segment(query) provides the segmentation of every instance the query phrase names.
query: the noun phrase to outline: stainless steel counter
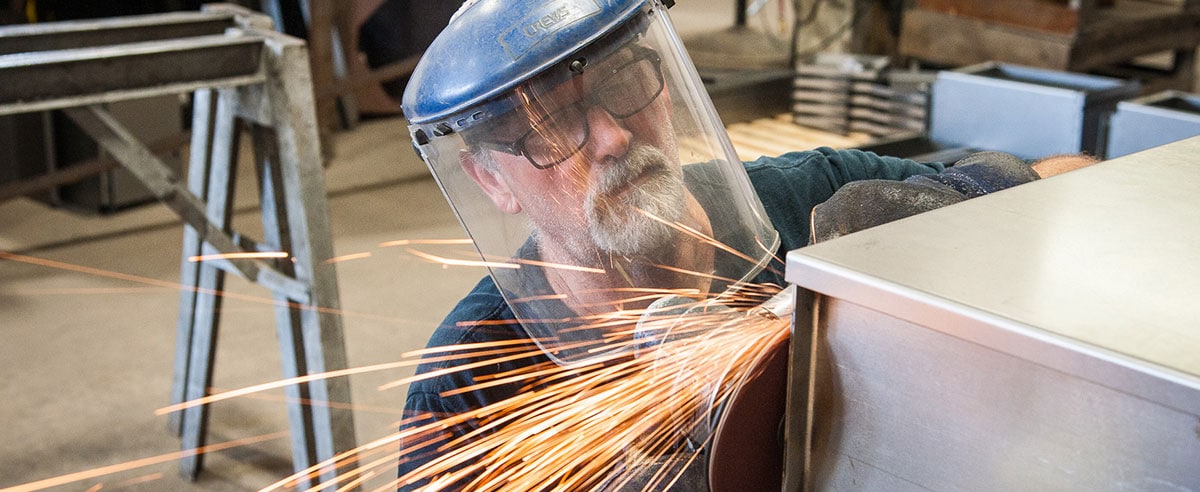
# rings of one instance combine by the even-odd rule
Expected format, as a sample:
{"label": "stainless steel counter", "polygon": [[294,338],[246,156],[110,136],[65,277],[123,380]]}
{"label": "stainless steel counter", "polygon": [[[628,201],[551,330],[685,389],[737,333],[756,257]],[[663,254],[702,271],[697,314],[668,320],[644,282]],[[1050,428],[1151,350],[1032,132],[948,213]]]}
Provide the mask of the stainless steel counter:
{"label": "stainless steel counter", "polygon": [[787,280],[819,295],[814,326],[796,323],[798,340],[815,330],[816,357],[811,482],[818,488],[945,490],[1086,490],[1123,489],[1200,490],[1200,137],[1135,154],[791,252],[788,257]]}

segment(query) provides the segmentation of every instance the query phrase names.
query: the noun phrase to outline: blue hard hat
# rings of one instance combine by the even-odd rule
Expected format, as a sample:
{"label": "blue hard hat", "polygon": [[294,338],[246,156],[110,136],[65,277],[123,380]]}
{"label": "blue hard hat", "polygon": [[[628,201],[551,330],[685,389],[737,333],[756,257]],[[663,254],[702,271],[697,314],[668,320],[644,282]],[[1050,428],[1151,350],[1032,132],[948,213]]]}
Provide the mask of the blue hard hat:
{"label": "blue hard hat", "polygon": [[453,132],[469,125],[473,117],[465,112],[506,92],[585,47],[619,26],[648,4],[672,4],[658,0],[468,0],[451,19],[447,28],[440,33],[425,52],[408,81],[401,103],[405,116],[413,125],[436,125],[438,134]]}

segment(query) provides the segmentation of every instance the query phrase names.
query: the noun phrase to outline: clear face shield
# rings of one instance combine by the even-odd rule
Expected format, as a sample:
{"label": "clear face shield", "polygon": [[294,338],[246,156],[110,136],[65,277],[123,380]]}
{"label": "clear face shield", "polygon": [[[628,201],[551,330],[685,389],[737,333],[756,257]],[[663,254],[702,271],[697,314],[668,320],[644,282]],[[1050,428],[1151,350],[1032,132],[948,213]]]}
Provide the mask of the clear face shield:
{"label": "clear face shield", "polygon": [[665,333],[639,333],[638,323],[656,312],[679,311],[695,306],[741,309],[762,303],[768,295],[746,290],[746,283],[769,262],[779,243],[702,85],[664,11],[647,5],[615,30],[503,94],[462,112],[457,131],[436,131],[429,125],[412,125],[415,142],[523,328],[556,363],[567,365],[630,355]]}

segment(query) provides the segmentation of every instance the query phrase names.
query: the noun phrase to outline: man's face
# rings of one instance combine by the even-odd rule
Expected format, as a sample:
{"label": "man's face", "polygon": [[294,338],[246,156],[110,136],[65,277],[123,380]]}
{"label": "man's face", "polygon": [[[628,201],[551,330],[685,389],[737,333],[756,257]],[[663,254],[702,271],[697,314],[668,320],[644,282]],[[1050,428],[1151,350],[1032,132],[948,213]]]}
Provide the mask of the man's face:
{"label": "man's face", "polygon": [[623,48],[602,61],[589,63],[583,74],[550,88],[538,88],[536,82],[516,90],[524,106],[501,118],[486,139],[509,147],[504,151],[492,149],[495,145],[482,145],[492,161],[492,168],[535,227],[542,242],[553,241],[576,261],[590,263],[601,253],[616,253],[624,256],[653,255],[659,250],[670,248],[675,230],[649,217],[647,213],[671,222],[680,220],[685,206],[685,191],[670,119],[670,106],[653,50]]}

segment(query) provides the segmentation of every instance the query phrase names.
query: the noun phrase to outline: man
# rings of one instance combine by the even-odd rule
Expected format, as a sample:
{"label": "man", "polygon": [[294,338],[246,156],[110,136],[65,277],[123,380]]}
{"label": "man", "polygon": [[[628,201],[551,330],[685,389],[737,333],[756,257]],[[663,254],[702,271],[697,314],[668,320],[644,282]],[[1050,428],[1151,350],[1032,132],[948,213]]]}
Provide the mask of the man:
{"label": "man", "polygon": [[[734,309],[746,309],[767,299],[762,286],[783,286],[783,254],[808,243],[812,208],[830,198],[843,184],[863,180],[899,180],[942,172],[944,166],[825,148],[740,163],[693,67],[687,59],[659,0],[564,0],[511,3],[503,0],[468,0],[426,52],[408,84],[403,104],[416,148],[430,168],[491,271],[449,314],[428,343],[430,347],[502,347],[509,357],[459,355],[426,359],[417,372],[430,376],[409,386],[404,429],[461,415],[518,394],[530,381],[514,376],[535,367],[595,364],[631,354],[646,342],[634,328],[640,317],[655,310],[654,303],[672,299],[720,303]],[[478,428],[471,419],[447,427],[444,436],[406,440],[400,465],[401,487],[411,486],[409,473],[446,452],[441,446]]]}

